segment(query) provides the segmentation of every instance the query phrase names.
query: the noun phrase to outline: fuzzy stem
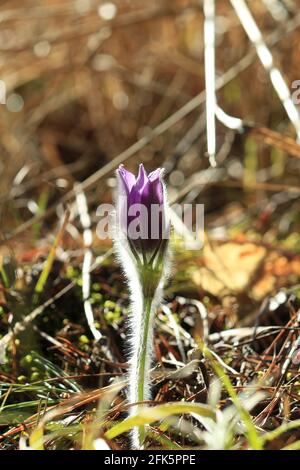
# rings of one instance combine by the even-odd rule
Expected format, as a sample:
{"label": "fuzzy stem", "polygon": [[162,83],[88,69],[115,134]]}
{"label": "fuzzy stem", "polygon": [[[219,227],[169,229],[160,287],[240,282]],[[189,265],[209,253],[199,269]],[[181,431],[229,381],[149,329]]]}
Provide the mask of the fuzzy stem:
{"label": "fuzzy stem", "polygon": [[[135,311],[134,321],[139,323],[132,323],[132,328],[134,343],[133,342],[134,352],[131,363],[130,379],[129,384],[129,398],[131,403],[144,402],[150,398],[150,391],[149,380],[152,352],[153,324],[154,314],[157,306],[160,300],[159,290],[159,286],[162,279],[162,267],[153,267],[153,265],[148,264],[140,267],[139,274],[139,278],[141,289],[141,295],[140,312]],[[146,434],[145,425],[133,428],[132,437],[132,443],[134,448],[140,448],[143,444]],[[138,406],[135,406],[132,410],[133,415],[137,413]]]}
{"label": "fuzzy stem", "polygon": [[[141,334],[141,342],[138,354],[137,369],[137,379],[138,383],[137,394],[137,401],[142,402],[146,399],[145,394],[148,387],[148,381],[149,371],[146,366],[147,364],[147,356],[149,353],[148,340],[150,331],[149,331],[151,316],[151,309],[152,299],[146,298],[144,301],[144,320],[142,329]],[[145,439],[145,426],[140,426],[138,430],[139,443],[141,446]]]}
{"label": "fuzzy stem", "polygon": [[[163,284],[168,275],[169,263],[169,250],[165,241],[159,244],[159,248],[152,256],[145,253],[143,258],[141,253],[137,253],[135,249],[131,249],[131,245],[130,240],[127,246],[116,239],[115,247],[121,263],[123,267],[128,280],[131,296],[131,307],[130,324],[131,336],[130,341],[132,354],[129,362],[130,366],[128,379],[129,383],[128,392],[128,402],[133,405],[130,409],[130,415],[135,416],[142,405],[139,404],[151,399],[150,380],[150,370],[153,347],[152,343],[153,337],[153,325],[155,312],[161,301]],[[132,447],[139,450],[143,445],[146,435],[146,429],[144,425],[133,427],[131,434],[131,439]]]}

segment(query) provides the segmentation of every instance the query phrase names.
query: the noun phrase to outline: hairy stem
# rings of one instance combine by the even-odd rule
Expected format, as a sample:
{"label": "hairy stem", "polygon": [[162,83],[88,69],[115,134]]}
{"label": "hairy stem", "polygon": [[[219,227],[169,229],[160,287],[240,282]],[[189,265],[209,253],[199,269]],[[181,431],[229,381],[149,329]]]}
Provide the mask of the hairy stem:
{"label": "hairy stem", "polygon": [[[129,398],[131,403],[143,402],[151,398],[149,381],[152,354],[153,324],[154,315],[156,307],[159,302],[159,285],[162,274],[161,267],[157,270],[151,265],[147,264],[142,267],[139,273],[141,289],[141,299],[139,313],[136,309],[132,318],[133,320],[132,324],[133,354],[131,365],[129,388]],[[140,448],[143,444],[146,434],[145,426],[139,426],[132,430],[132,443],[134,448]],[[132,408],[132,414],[137,414],[138,406]]]}
{"label": "hairy stem", "polygon": [[[148,345],[149,341],[148,340],[150,331],[149,331],[151,316],[151,299],[147,298],[144,304],[144,318],[143,327],[141,333],[141,342],[139,350],[139,356],[137,362],[137,381],[138,386],[137,391],[137,401],[141,402],[145,401],[148,387],[149,378],[149,370],[147,370],[147,362],[149,363],[150,357],[146,357],[151,354]],[[138,430],[139,441],[141,445],[145,438],[145,426],[140,426]]]}
{"label": "hairy stem", "polygon": [[[130,337],[131,354],[129,372],[128,400],[131,405],[130,410],[130,415],[133,416],[137,415],[142,403],[151,399],[150,377],[150,373],[153,344],[153,325],[155,312],[161,301],[162,293],[162,288],[168,272],[169,264],[169,252],[167,251],[165,243],[161,243],[159,249],[155,251],[155,256],[148,256],[141,260],[141,255],[130,249],[130,243],[128,248],[121,243],[116,242],[116,245],[119,258],[123,266],[128,280],[131,296]],[[146,430],[145,426],[137,426],[132,429],[131,436],[132,447],[138,449],[142,447],[146,436]]]}

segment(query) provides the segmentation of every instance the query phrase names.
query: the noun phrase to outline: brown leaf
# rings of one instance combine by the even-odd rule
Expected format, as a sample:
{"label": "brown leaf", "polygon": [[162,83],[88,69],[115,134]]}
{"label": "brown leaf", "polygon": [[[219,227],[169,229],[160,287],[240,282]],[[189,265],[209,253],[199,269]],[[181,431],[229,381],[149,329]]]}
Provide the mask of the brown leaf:
{"label": "brown leaf", "polygon": [[210,243],[206,242],[203,251],[203,259],[205,266],[200,268],[194,275],[193,281],[205,290],[216,296],[222,296],[231,293],[238,293],[244,291],[247,287],[264,258],[266,254],[266,249],[251,243],[239,244],[233,242],[225,243],[219,246],[212,247]]}

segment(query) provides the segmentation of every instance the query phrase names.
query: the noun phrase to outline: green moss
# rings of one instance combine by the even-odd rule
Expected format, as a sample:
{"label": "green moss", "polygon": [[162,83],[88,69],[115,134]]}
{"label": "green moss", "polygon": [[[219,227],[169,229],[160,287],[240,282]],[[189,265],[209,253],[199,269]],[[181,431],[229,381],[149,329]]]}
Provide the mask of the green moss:
{"label": "green moss", "polygon": [[79,342],[83,344],[89,344],[90,341],[86,335],[81,335],[79,338]]}

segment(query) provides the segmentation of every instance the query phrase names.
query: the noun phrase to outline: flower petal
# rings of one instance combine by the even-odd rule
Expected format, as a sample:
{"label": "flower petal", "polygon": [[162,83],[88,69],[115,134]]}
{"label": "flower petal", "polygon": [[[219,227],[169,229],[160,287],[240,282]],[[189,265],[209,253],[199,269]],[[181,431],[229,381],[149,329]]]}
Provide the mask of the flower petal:
{"label": "flower petal", "polygon": [[163,172],[163,169],[161,168],[159,168],[155,170],[148,175],[149,181],[153,182],[154,181],[159,178],[160,178]]}
{"label": "flower petal", "polygon": [[[121,165],[118,170],[119,190],[119,196],[125,196],[125,200],[127,204],[119,204],[118,210],[123,222],[119,225],[129,238],[128,229],[133,220],[138,219],[140,230],[140,236],[137,240],[132,238],[132,241],[138,251],[145,250],[151,252],[157,248],[158,244],[164,238],[168,231],[169,224],[166,219],[164,186],[162,181],[163,169],[159,168],[148,174],[142,164],[140,164],[138,177],[136,178]],[[144,207],[135,207],[131,214],[128,213],[134,204],[142,204]]]}
{"label": "flower petal", "polygon": [[130,193],[132,188],[136,182],[136,179],[134,175],[130,171],[126,170],[124,166],[122,165],[120,165],[117,171],[123,184],[127,194],[129,194]]}
{"label": "flower petal", "polygon": [[136,188],[138,191],[142,191],[147,183],[149,182],[147,173],[142,163],[139,166],[139,172],[138,177],[136,181]]}

